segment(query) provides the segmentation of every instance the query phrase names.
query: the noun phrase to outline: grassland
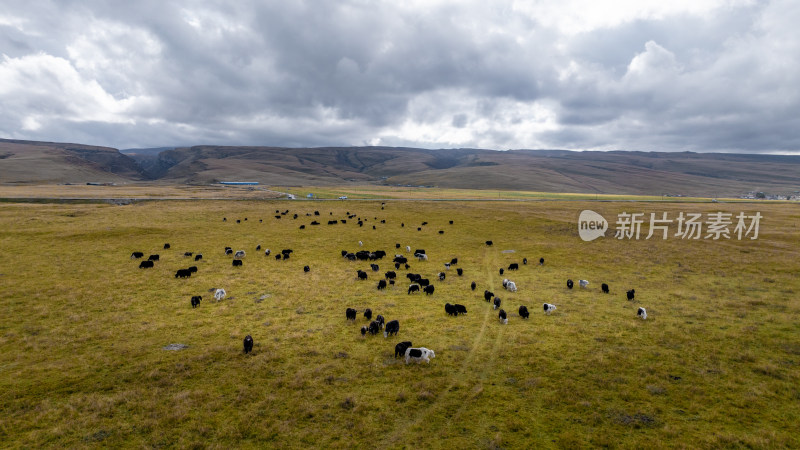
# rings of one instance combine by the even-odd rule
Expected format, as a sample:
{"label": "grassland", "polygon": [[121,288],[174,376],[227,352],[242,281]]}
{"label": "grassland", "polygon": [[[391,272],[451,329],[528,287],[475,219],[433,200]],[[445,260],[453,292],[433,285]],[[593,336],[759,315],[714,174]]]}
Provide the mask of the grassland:
{"label": "grassland", "polygon": [[[131,183],[112,186],[78,185],[60,184],[0,185],[0,199],[132,199],[136,200],[165,199],[207,199],[258,200],[285,198],[287,194],[294,194],[299,201],[306,200],[306,194],[313,193],[314,199],[331,200],[345,195],[354,200],[386,199],[407,200],[531,200],[597,201],[688,202],[711,202],[711,197],[676,197],[610,194],[564,193],[487,189],[457,189],[414,187],[379,186],[358,184],[335,186],[223,186],[218,184],[196,185],[179,185],[160,183]],[[719,198],[718,201],[733,202],[749,201],[736,198]]]}
{"label": "grassland", "polygon": [[[395,201],[380,202],[174,201],[122,205],[0,203],[0,312],[0,440],[5,448],[80,447],[475,448],[609,447],[640,448],[800,447],[796,419],[800,414],[800,358],[798,208],[793,204],[706,204],[583,202],[451,202]],[[576,219],[582,209],[593,209],[610,219],[620,212],[762,212],[758,240],[619,240],[607,238],[585,243],[577,237]],[[357,250],[361,239],[365,248],[395,254],[395,243],[428,250],[430,262],[411,262],[412,270],[433,279],[451,257],[458,257],[464,278],[451,269],[433,296],[406,295],[403,270],[397,287],[377,292],[377,273],[364,283],[356,280],[355,271],[369,265],[343,261],[340,249]],[[398,337],[360,337],[365,318],[349,324],[343,315],[345,308],[369,309],[401,323]],[[437,351],[430,365],[407,365],[393,358],[394,345],[404,339]],[[545,266],[530,264],[509,275],[520,288],[515,294],[504,292],[498,269],[525,257],[533,263],[544,256]],[[481,294],[487,288],[501,297],[510,322],[504,326]],[[140,270],[129,255],[136,250],[162,255],[154,269]],[[175,270],[195,264],[183,252],[203,252],[197,275],[175,280]],[[274,251],[292,247],[292,258],[281,262],[254,250],[259,244]],[[233,269],[223,247],[247,250],[244,267]],[[368,220],[361,229],[354,223],[325,225],[330,218],[342,219],[348,211]],[[444,314],[444,302],[465,304],[470,313],[455,319]],[[589,289],[566,290],[566,278],[590,280]],[[256,339],[253,354],[242,354],[242,338],[249,333]],[[208,290],[224,286],[229,298],[214,302]],[[551,317],[539,312],[544,301],[559,305]],[[533,312],[526,322],[515,313],[523,303]],[[190,308],[191,295],[204,295],[199,310]],[[635,318],[637,306],[648,308],[647,321]],[[162,350],[173,342],[190,346],[180,351]],[[636,288],[636,303],[624,299],[628,288]],[[599,293],[603,281],[612,287],[609,295]],[[275,220],[276,208],[291,213]],[[315,218],[323,225],[307,226]]]}
{"label": "grassland", "polygon": [[[577,200],[590,201],[657,201],[680,202],[709,202],[712,198],[692,197],[675,197],[607,194],[571,193],[560,193],[513,190],[481,189],[466,189],[410,187],[355,185],[351,186],[321,187],[273,187],[272,189],[283,192],[296,193],[300,199],[309,193],[313,193],[316,199],[335,199],[343,195],[347,195],[349,199],[427,199],[431,200],[442,199],[477,200],[566,200],[573,201]],[[719,200],[732,201],[740,201],[740,199],[729,198]]]}

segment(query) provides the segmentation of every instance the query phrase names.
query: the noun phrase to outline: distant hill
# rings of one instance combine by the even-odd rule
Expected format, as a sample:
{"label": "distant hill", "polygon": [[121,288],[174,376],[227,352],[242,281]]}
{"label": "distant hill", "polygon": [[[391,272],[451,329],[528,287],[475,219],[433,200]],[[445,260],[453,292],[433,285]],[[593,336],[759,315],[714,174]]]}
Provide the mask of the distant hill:
{"label": "distant hill", "polygon": [[207,184],[222,181],[248,180],[270,185],[340,185],[349,183],[435,186],[447,188],[491,189],[620,194],[676,194],[706,196],[732,196],[751,191],[786,194],[800,190],[800,157],[790,156],[701,153],[611,152],[548,150],[495,151],[476,149],[447,149],[435,150],[389,147],[341,147],[307,148],[200,146],[178,148],[128,149],[121,152],[110,148],[69,144],[0,140],[0,183],[111,181],[157,181],[165,183]]}
{"label": "distant hill", "polygon": [[103,182],[124,182],[143,179],[145,175],[140,166],[132,159],[111,148],[77,144],[27,141],[0,139],[0,183],[68,183]]}

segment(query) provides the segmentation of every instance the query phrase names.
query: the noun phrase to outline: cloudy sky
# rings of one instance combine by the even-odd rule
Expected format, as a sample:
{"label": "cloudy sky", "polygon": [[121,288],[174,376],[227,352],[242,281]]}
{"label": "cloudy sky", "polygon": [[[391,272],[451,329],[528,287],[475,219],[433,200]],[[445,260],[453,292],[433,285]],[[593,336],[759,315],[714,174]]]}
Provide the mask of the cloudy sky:
{"label": "cloudy sky", "polygon": [[0,3],[0,137],[103,145],[121,148],[208,144],[300,146],[379,145],[437,148],[472,147],[495,149],[543,148],[800,153],[800,3],[796,0],[659,0],[413,1],[164,1],[67,1],[5,0]]}

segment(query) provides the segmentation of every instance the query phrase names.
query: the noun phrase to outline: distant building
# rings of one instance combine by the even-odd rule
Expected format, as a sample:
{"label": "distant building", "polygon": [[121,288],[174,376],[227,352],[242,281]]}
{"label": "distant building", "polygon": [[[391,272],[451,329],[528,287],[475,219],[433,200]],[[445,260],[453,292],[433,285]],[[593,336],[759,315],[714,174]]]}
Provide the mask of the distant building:
{"label": "distant building", "polygon": [[243,185],[259,185],[259,182],[249,181],[222,181],[218,183],[224,185],[232,185],[236,186]]}

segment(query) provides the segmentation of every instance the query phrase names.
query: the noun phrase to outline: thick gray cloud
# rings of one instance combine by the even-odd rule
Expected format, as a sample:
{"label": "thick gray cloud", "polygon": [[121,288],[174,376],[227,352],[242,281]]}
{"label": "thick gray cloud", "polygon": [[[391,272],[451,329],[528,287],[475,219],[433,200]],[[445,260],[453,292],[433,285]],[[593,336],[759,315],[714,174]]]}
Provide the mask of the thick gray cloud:
{"label": "thick gray cloud", "polygon": [[798,87],[800,43],[800,6],[792,0],[637,1],[615,9],[585,0],[470,2],[283,2],[275,1],[113,2],[89,0],[78,2],[5,2],[0,9],[0,137],[87,143],[121,148],[200,144],[310,146],[379,144],[429,147],[538,148],[723,151],[800,153],[800,91]]}

